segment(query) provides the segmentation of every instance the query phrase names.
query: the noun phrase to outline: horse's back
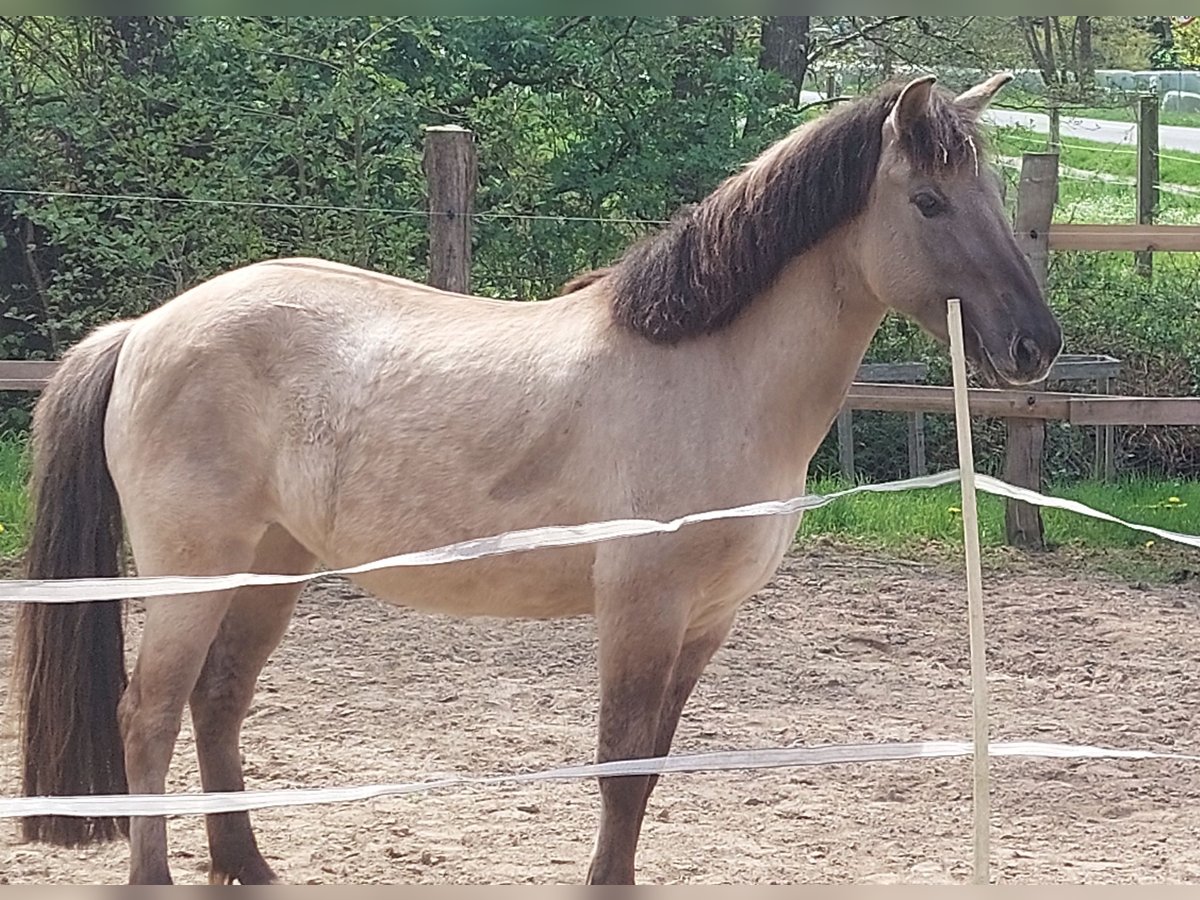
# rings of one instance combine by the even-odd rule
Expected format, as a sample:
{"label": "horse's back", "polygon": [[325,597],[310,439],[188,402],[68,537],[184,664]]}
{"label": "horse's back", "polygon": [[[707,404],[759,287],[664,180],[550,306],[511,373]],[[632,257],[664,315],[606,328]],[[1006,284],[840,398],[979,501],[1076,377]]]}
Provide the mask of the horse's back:
{"label": "horse's back", "polygon": [[[450,294],[418,283],[319,260],[285,260],[244,267],[199,285],[137,321],[122,354],[108,417],[108,453],[117,484],[130,507],[150,507],[168,495],[203,528],[248,515],[279,523],[328,565],[347,565],[399,552],[523,527],[595,518],[604,485],[586,408],[599,322],[586,305],[485,300]],[[503,560],[487,567],[493,576],[507,567],[515,603],[531,613],[583,610],[591,549],[557,553],[552,572]],[[443,596],[450,581],[466,605],[475,567],[445,567],[423,590]],[[377,578],[372,586],[385,595],[404,590]],[[415,575],[395,575],[412,587]],[[470,610],[485,611],[481,599]]]}

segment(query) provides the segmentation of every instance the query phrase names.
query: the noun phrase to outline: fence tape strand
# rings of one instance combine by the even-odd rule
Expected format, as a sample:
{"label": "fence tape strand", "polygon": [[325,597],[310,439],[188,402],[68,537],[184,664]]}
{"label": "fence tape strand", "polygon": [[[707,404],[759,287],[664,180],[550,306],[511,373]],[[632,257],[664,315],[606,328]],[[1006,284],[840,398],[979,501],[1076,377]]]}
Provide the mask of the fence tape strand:
{"label": "fence tape strand", "polygon": [[[353,566],[296,575],[238,573],[214,576],[156,576],[0,581],[0,602],[29,602],[56,603],[114,600],[188,594],[245,587],[304,583],[333,576],[350,576],[388,568],[441,565],[524,551],[567,547],[618,539],[673,532],[692,524],[730,518],[790,515],[827,506],[837,500],[864,492],[882,493],[932,488],[959,482],[957,469],[940,473],[876,484],[864,484],[828,494],[808,494],[786,500],[764,501],[732,508],[693,513],[667,521],[648,519],[620,519],[576,525],[545,526],[472,539],[440,547],[396,555]],[[984,475],[976,475],[976,488],[991,494],[1044,507],[1062,509],[1157,536],[1167,540],[1200,549],[1200,537],[1126,521],[1076,501],[1048,496]]]}
{"label": "fence tape strand", "polygon": [[884,492],[939,486],[956,482],[956,472],[945,472],[907,480],[857,486],[826,495],[812,494],[781,501],[764,501],[737,507],[693,513],[668,521],[648,519],[620,519],[576,525],[544,526],[468,540],[427,550],[405,553],[353,566],[298,575],[240,573],[215,576],[161,576],[40,580],[12,580],[3,582],[4,600],[22,602],[69,602],[139,598],[232,589],[237,587],[301,583],[337,575],[350,576],[387,568],[440,565],[529,550],[557,548],[674,531],[691,524],[727,518],[788,515],[825,506],[840,498],[867,491]]}
{"label": "fence tape strand", "polygon": [[[594,777],[716,772],[969,757],[973,752],[973,743],[965,741],[930,741],[922,742],[889,742],[726,751],[562,767],[512,775],[458,776],[425,781],[343,787],[273,789],[230,792],[52,797],[0,798],[0,818],[52,815],[77,816],[195,815],[311,805],[356,802],[446,789],[586,780]],[[996,757],[1027,757],[1071,759],[1167,760],[1200,763],[1200,755],[1030,741],[990,742],[989,755]]]}
{"label": "fence tape strand", "polygon": [[[609,776],[713,772],[964,757],[973,755],[973,744],[961,740],[834,745],[729,751],[553,768],[536,772],[485,776],[456,776],[424,781],[356,786],[178,794],[0,798],[0,818],[51,815],[83,816],[190,815],[358,801],[428,792],[441,789],[578,780]],[[630,519],[526,529],[393,556],[355,566],[300,575],[241,573],[217,576],[166,576],[4,581],[0,602],[81,602],[187,594],[255,585],[296,584],[337,575],[348,576],[391,567],[439,565],[522,551],[562,547],[675,531],[693,523],[741,517],[789,515],[826,506],[841,498],[864,492],[882,493],[938,487],[959,482],[957,469],[931,475],[855,487],[828,494],[817,494],[690,514],[672,520]],[[1200,755],[1043,742],[990,742],[990,756],[1086,759],[1164,760],[1200,762]],[[1064,510],[1148,533],[1170,541],[1200,549],[1200,537],[1126,521],[1073,500],[1051,497],[984,475],[976,476],[976,488],[996,496]]]}

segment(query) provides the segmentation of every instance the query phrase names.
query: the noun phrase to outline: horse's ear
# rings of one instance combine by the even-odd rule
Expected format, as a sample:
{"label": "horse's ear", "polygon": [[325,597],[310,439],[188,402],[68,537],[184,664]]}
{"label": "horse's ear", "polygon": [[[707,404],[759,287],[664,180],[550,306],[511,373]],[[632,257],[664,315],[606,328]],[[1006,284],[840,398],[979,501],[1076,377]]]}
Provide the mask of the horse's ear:
{"label": "horse's ear", "polygon": [[977,118],[987,107],[1002,88],[1014,79],[1012,72],[1001,72],[994,75],[985,81],[969,89],[961,94],[955,99],[955,103],[971,112]]}
{"label": "horse's ear", "polygon": [[927,115],[930,109],[930,98],[937,76],[927,75],[911,80],[901,91],[887,119],[887,123],[896,137],[908,132],[914,123]]}

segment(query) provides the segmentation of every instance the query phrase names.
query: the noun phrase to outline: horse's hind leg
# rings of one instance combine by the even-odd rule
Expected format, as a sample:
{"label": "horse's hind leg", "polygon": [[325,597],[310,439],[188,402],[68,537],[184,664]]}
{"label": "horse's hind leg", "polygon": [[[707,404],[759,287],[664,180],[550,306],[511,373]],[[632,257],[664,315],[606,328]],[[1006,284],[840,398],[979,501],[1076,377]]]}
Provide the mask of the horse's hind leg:
{"label": "horse's hind leg", "polygon": [[[232,591],[152,598],[146,602],[146,617],[137,663],[118,710],[124,742],[128,789],[131,794],[162,794],[165,789],[165,781],[180,726],[184,706],[199,677],[210,646],[231,603]],[[262,534],[261,526],[238,537],[231,529],[218,542],[200,542],[189,534],[175,534],[169,529],[139,529],[143,536],[131,533],[139,574],[209,575],[243,571],[253,562],[256,546]],[[171,884],[167,855],[166,819],[142,816],[130,819],[130,884]]]}
{"label": "horse's hind leg", "polygon": [[[250,707],[259,673],[285,633],[302,585],[239,588],[208,652],[208,656],[190,701],[203,788],[206,792],[244,791],[243,771],[239,743],[241,725]],[[206,820],[211,858],[210,884],[268,884],[278,879],[258,848],[248,811],[208,815]],[[260,573],[297,574],[311,571],[315,558],[279,526],[271,527],[258,547],[252,570]]]}

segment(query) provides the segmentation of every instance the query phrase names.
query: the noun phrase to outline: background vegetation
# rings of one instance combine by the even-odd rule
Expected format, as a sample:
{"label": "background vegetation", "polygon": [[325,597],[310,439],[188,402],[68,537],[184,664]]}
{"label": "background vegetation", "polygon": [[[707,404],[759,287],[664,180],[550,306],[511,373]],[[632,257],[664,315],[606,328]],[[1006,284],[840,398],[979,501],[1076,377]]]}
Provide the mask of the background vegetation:
{"label": "background vegetation", "polygon": [[[477,132],[481,163],[473,288],[482,294],[527,299],[548,295],[575,272],[605,263],[681,205],[696,200],[766,145],[823,109],[806,104],[802,89],[824,89],[831,74],[842,95],[868,89],[910,64],[933,68],[954,88],[972,76],[963,69],[1033,68],[1041,81],[1011,93],[1006,104],[1038,108],[1049,96],[1066,110],[1125,118],[1130,100],[1099,91],[1091,74],[1098,68],[1196,65],[1198,29],[1163,17],[921,17],[917,16],[420,18],[214,17],[9,17],[0,17],[0,358],[55,358],[96,323],[137,314],[221,270],[266,257],[311,254],[423,279],[427,253],[420,152],[424,126],[457,122]],[[1126,364],[1117,391],[1163,395],[1200,393],[1197,266],[1188,254],[1158,255],[1153,279],[1134,276],[1129,254],[1056,254],[1051,275],[1051,301],[1066,325],[1070,351],[1112,353]],[[1067,140],[1058,217],[1080,221],[1129,221],[1133,215],[1132,158],[1126,149]],[[1200,469],[1200,436],[1189,429],[1121,429],[1118,461],[1124,473],[1162,477],[1195,476]],[[860,415],[858,461],[864,478],[902,475],[902,417]],[[1200,158],[1172,152],[1163,162],[1163,221],[1195,221],[1200,197]],[[926,360],[936,381],[947,378],[945,355],[907,322],[890,318],[868,353],[871,360]],[[1087,476],[1091,462],[1091,434],[1052,424],[1049,435],[1050,473],[1062,481]],[[1045,142],[1028,131],[1007,128],[993,135],[994,150],[1011,180],[1022,152]],[[949,419],[929,417],[929,456],[934,468],[955,464]],[[0,433],[22,434],[27,425],[30,397],[0,394]],[[982,422],[975,442],[984,468],[996,472],[1003,444],[1002,426]],[[832,439],[815,461],[819,473],[837,468]]]}

